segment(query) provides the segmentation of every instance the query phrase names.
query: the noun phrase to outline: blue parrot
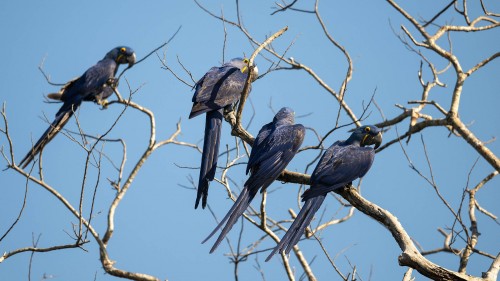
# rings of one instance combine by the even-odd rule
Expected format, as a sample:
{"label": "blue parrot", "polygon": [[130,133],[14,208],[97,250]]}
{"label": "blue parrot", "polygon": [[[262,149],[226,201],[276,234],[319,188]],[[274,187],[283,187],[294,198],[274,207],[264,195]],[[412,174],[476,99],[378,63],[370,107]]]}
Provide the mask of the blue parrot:
{"label": "blue parrot", "polygon": [[[248,63],[249,59],[235,58],[219,67],[213,67],[196,83],[194,95],[192,99],[193,105],[191,112],[189,116],[190,119],[201,114],[206,113],[206,119],[204,141],[201,164],[199,180],[195,205],[195,209],[198,207],[200,199],[202,199],[202,208],[206,207],[207,201],[209,182],[214,179],[216,169],[220,140],[220,136],[224,109],[228,109],[235,104],[239,100],[249,73]],[[252,72],[252,82],[258,77],[258,68],[255,66]]]}
{"label": "blue parrot", "polygon": [[128,67],[132,67],[136,60],[136,56],[133,50],[128,47],[121,46],[113,49],[106,54],[105,57],[96,64],[88,69],[83,75],[65,84],[58,93],[53,93],[48,95],[49,98],[63,102],[63,104],[57,113],[53,122],[19,164],[24,169],[44,147],[52,140],[68,121],[83,101],[92,101],[105,106],[106,98],[113,94],[113,89],[108,84],[110,81],[115,83],[118,81],[113,81],[120,64],[128,64]]}
{"label": "blue parrot", "polygon": [[251,174],[237,200],[222,220],[212,232],[202,243],[204,243],[209,239],[226,223],[220,234],[209,253],[213,253],[221,242],[250,204],[259,189],[263,192],[278,177],[295,155],[303,141],[305,134],[305,129],[303,125],[299,124],[294,125],[294,113],[292,109],[284,107],[275,115],[273,121],[263,126],[259,132],[252,148],[247,166],[246,173],[250,172]]}
{"label": "blue parrot", "polygon": [[[303,193],[301,200],[305,202],[299,213],[285,235],[267,258],[266,262],[270,260],[276,252],[285,252],[287,255],[300,238],[320,207],[326,196],[329,192],[337,190],[357,179],[363,177],[369,170],[373,162],[375,154],[374,149],[378,148],[382,141],[382,136],[380,130],[374,126],[364,126],[356,128],[348,139],[344,141],[338,141],[325,151],[311,176],[311,187]],[[375,145],[375,147],[366,147],[364,146]]]}

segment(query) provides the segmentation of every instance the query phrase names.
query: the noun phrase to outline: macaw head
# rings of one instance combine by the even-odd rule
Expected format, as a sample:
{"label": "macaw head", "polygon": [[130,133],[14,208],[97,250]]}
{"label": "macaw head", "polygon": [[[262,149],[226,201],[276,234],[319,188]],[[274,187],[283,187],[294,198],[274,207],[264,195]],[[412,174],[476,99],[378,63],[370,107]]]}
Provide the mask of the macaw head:
{"label": "macaw head", "polygon": [[133,66],[136,61],[136,56],[134,50],[129,47],[124,46],[120,46],[113,49],[106,54],[105,58],[108,58],[113,60],[118,64],[128,64],[129,68]]}
{"label": "macaw head", "polygon": [[[234,58],[224,65],[228,65],[239,68],[242,73],[248,73],[249,65],[249,59],[247,58]],[[254,82],[258,76],[258,69],[257,65],[253,65],[253,69],[252,74],[251,81]]]}
{"label": "macaw head", "polygon": [[371,125],[365,125],[367,126],[362,126],[355,129],[352,133],[348,140],[349,143],[359,142],[360,146],[362,147],[371,145],[375,145],[374,148],[376,149],[381,145],[382,141],[382,135],[380,130],[378,127]]}
{"label": "macaw head", "polygon": [[286,107],[282,107],[275,116],[273,121],[276,122],[277,122],[281,120],[287,120],[289,124],[290,123],[292,124],[294,123],[294,119],[295,113],[292,108]]}

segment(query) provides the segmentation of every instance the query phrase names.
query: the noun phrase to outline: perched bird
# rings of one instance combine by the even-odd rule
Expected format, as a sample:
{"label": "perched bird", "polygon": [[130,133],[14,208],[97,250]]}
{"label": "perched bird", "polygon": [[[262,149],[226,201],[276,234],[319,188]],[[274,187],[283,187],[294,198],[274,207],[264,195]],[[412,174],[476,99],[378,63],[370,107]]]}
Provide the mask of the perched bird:
{"label": "perched bird", "polygon": [[[191,112],[189,116],[190,119],[201,114],[206,113],[206,119],[204,141],[201,164],[199,180],[195,205],[195,209],[198,207],[200,199],[202,199],[202,208],[206,207],[207,201],[209,182],[213,180],[215,175],[220,139],[220,135],[224,109],[229,109],[239,100],[249,73],[249,59],[235,58],[219,67],[213,67],[196,83],[194,96],[192,97],[193,105]],[[257,78],[258,70],[255,65],[252,72],[252,82]]]}
{"label": "perched bird", "polygon": [[259,189],[263,192],[281,173],[296,154],[303,141],[305,134],[305,129],[303,125],[299,124],[294,125],[294,113],[292,109],[284,107],[275,116],[273,121],[263,126],[259,132],[252,148],[247,166],[246,173],[250,172],[251,174],[238,198],[226,215],[213,231],[202,243],[204,243],[209,239],[225,224],[220,235],[210,251],[211,254],[218,246],[250,204]]}
{"label": "perched bird", "polygon": [[52,140],[68,121],[83,101],[92,101],[100,104],[104,104],[106,98],[113,94],[113,89],[107,84],[118,82],[113,80],[120,64],[128,64],[129,68],[135,63],[136,57],[134,51],[128,47],[116,47],[107,53],[104,58],[91,67],[81,76],[67,83],[61,89],[58,93],[53,93],[48,95],[49,98],[63,102],[63,104],[56,114],[55,119],[50,126],[27,154],[19,164],[24,169],[44,147],[44,146]]}
{"label": "perched bird", "polygon": [[[338,141],[325,151],[314,171],[311,176],[311,187],[303,193],[302,199],[305,203],[294,221],[282,239],[265,261],[269,261],[276,252],[285,252],[287,255],[298,241],[313,218],[314,214],[318,211],[328,192],[339,189],[355,180],[364,176],[370,168],[373,162],[375,154],[374,149],[378,148],[382,141],[382,136],[380,130],[374,126],[363,126],[354,130],[350,137],[344,141]],[[364,146],[375,145],[375,147],[366,147]]]}

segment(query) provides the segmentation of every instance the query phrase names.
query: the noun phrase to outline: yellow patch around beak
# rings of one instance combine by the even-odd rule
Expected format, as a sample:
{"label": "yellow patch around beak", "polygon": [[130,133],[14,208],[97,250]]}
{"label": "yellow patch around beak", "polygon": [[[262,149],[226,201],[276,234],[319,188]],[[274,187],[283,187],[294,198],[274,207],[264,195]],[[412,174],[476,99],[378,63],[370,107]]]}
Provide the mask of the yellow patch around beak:
{"label": "yellow patch around beak", "polygon": [[369,134],[365,134],[365,135],[362,140],[361,145],[363,146],[366,140],[369,136]]}

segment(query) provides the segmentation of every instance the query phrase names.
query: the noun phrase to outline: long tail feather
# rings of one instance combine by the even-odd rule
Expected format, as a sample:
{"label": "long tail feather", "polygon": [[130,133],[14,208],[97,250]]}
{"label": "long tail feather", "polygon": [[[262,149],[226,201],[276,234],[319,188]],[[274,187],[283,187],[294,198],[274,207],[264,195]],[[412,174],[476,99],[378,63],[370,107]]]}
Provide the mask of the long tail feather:
{"label": "long tail feather", "polygon": [[207,201],[209,182],[214,179],[216,169],[220,139],[223,114],[222,116],[222,110],[207,112],[206,117],[205,132],[203,150],[197,194],[195,205],[195,209],[198,207],[200,199],[202,199],[202,208],[206,208]]}
{"label": "long tail feather", "polygon": [[206,239],[202,243],[206,242],[209,239],[221,228],[225,222],[225,225],[216,241],[210,251],[210,254],[214,252],[232,228],[237,221],[243,214],[248,207],[255,196],[257,189],[255,190],[250,189],[247,187],[245,187],[240,194],[238,198],[224,218]]}
{"label": "long tail feather", "polygon": [[270,255],[266,258],[266,262],[272,258],[275,253],[285,251],[286,255],[290,252],[293,247],[298,241],[313,218],[315,213],[316,213],[325,199],[325,195],[321,195],[316,197],[308,199],[302,208],[292,224],[284,236],[279,243],[273,250]]}
{"label": "long tail feather", "polygon": [[74,111],[78,105],[77,105],[70,109],[62,112],[61,109],[56,116],[56,118],[32,148],[22,160],[19,164],[23,169],[31,162],[34,158],[57,134],[64,126],[68,122]]}
{"label": "long tail feather", "polygon": [[225,223],[233,213],[236,208],[240,205],[242,200],[247,196],[244,195],[249,193],[248,192],[246,188],[244,189],[243,189],[239,196],[233,205],[225,216],[219,223],[216,227],[202,242],[202,244],[209,240]]}

